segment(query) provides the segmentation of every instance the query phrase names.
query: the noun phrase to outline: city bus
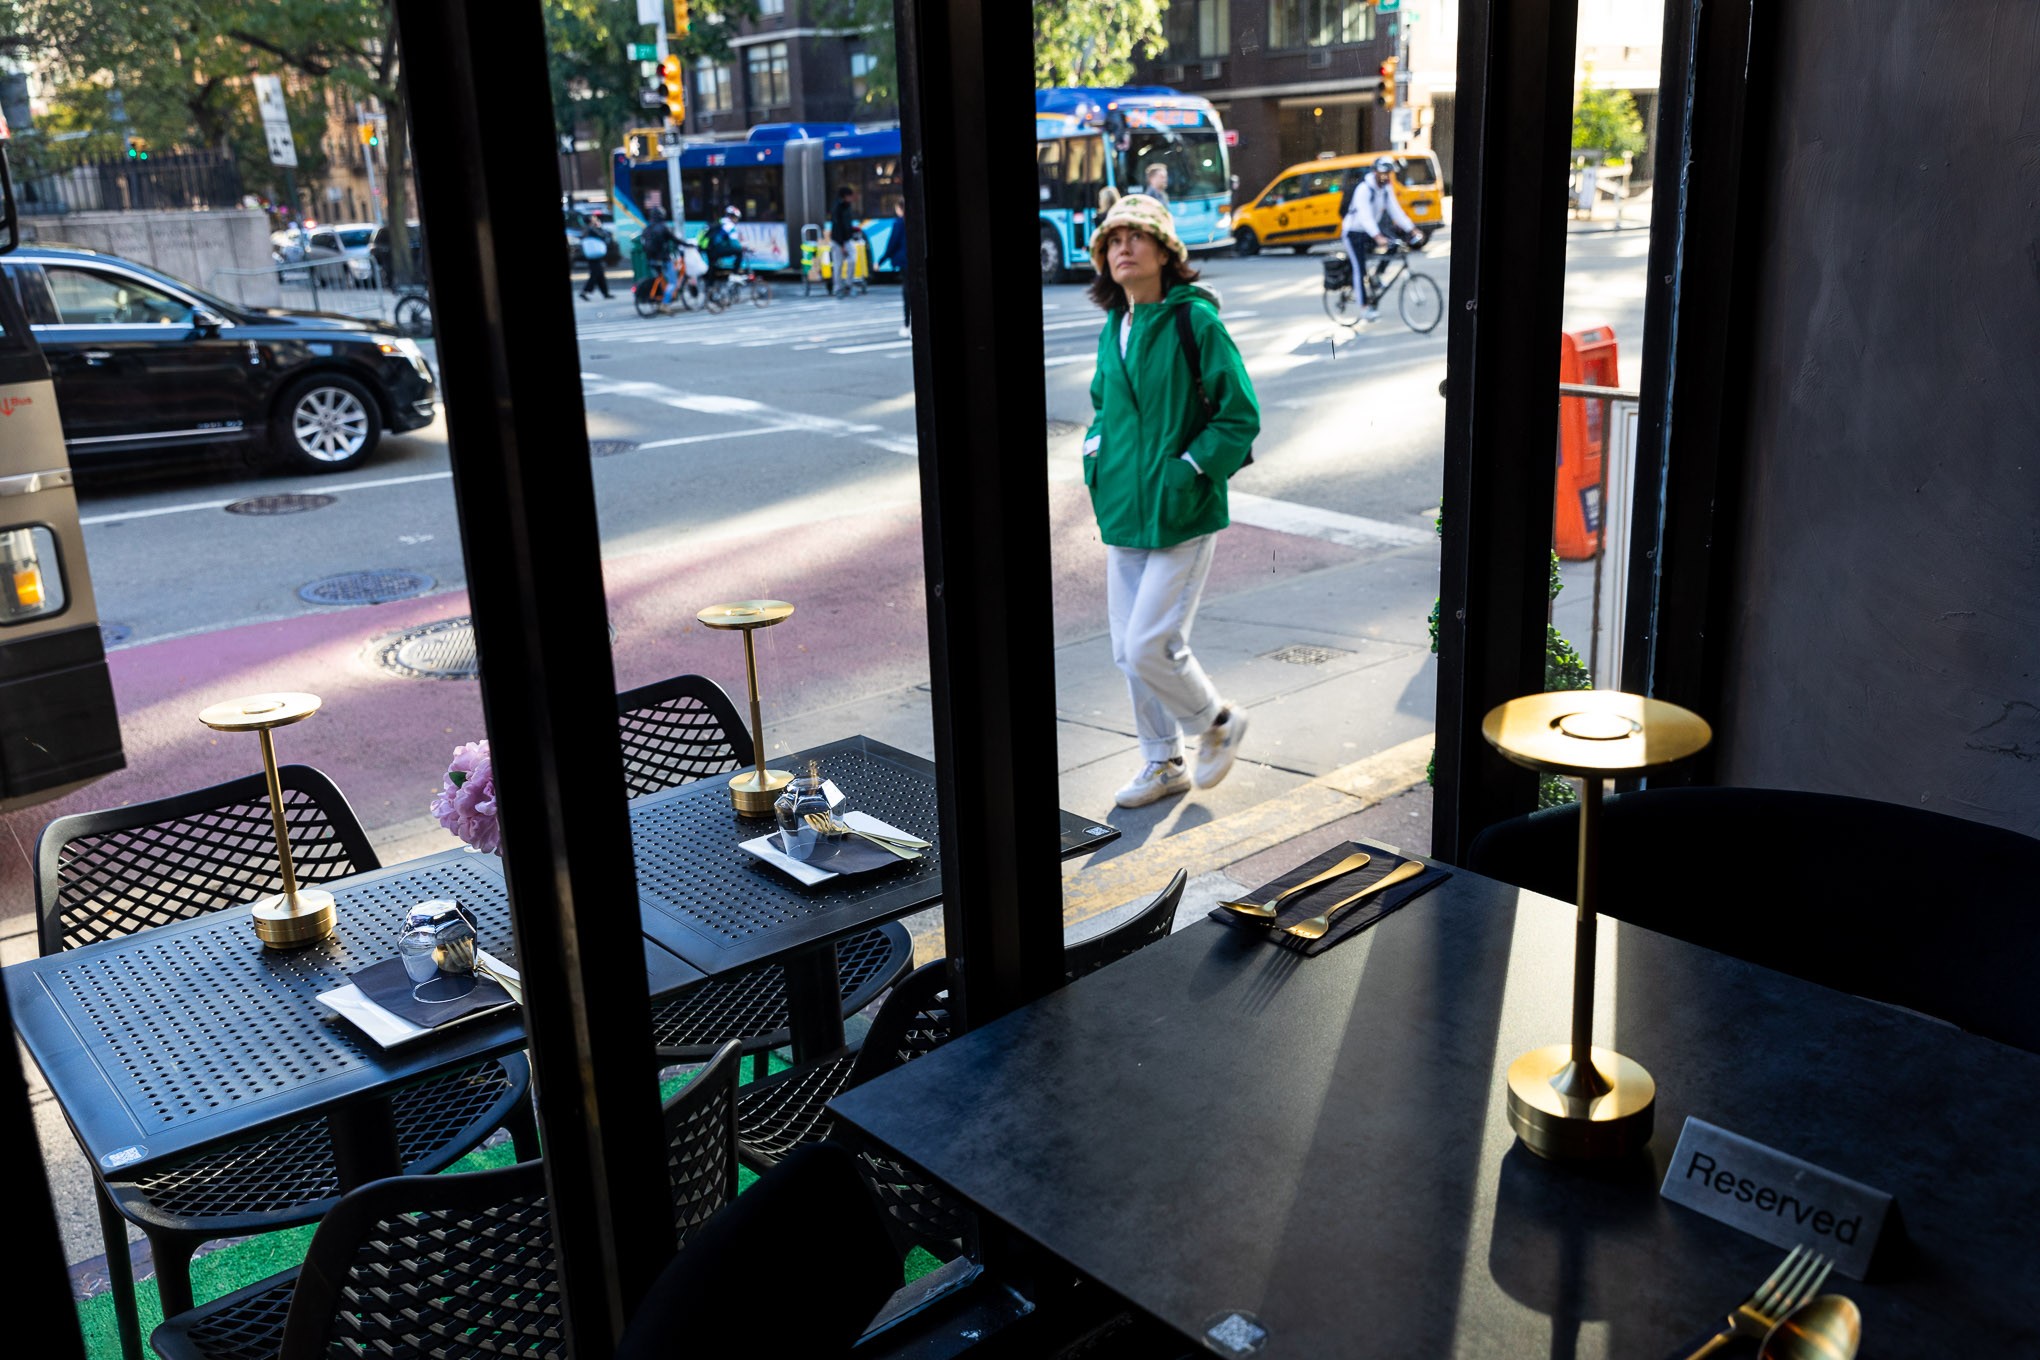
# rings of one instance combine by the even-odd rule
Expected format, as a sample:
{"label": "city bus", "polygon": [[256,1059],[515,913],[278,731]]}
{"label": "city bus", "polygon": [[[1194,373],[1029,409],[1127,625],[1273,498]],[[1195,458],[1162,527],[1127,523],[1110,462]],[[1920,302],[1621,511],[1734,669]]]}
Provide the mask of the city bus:
{"label": "city bus", "polygon": [[1143,186],[1150,166],[1161,165],[1168,173],[1165,190],[1179,237],[1192,251],[1230,246],[1231,177],[1225,131],[1215,108],[1204,99],[1162,87],[1064,88],[1036,91],[1036,172],[1040,227],[1040,271],[1044,283],[1060,282],[1072,269],[1089,269],[1088,239],[1099,215],[1099,197],[1108,186],[1122,194]]}

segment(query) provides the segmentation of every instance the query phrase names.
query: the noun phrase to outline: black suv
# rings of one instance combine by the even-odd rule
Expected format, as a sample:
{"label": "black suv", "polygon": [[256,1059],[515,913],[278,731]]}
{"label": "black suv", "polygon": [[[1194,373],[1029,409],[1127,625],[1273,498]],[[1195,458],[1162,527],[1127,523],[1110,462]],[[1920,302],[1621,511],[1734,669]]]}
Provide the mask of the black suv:
{"label": "black suv", "polygon": [[430,423],[436,407],[432,370],[415,342],[368,320],[313,312],[237,307],[160,272],[118,257],[85,250],[24,247],[0,262],[49,361],[73,468],[83,474],[118,465],[157,462],[176,450],[231,446],[282,460],[298,470],[337,471],[357,466],[373,452],[384,430],[407,431]]}

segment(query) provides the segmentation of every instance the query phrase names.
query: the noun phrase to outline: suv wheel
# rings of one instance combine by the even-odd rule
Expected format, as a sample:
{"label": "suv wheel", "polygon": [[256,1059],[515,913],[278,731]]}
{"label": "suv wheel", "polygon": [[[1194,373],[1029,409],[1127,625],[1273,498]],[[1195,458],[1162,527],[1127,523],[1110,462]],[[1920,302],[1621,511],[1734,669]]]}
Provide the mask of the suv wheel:
{"label": "suv wheel", "polygon": [[1059,235],[1051,227],[1043,226],[1040,231],[1040,268],[1041,280],[1044,285],[1058,284],[1064,281],[1066,273]]}
{"label": "suv wheel", "polygon": [[379,442],[382,426],[379,407],[373,395],[361,382],[342,374],[317,374],[293,384],[279,400],[272,421],[272,446],[300,471],[335,472],[355,467],[368,458]]}

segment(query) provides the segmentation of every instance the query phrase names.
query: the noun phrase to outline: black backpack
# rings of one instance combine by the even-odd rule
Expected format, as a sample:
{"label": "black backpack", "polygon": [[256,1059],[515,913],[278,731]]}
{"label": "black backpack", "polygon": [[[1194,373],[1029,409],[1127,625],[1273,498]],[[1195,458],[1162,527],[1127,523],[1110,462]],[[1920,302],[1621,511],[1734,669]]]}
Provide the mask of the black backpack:
{"label": "black backpack", "polygon": [[[1207,424],[1215,412],[1216,405],[1207,392],[1202,378],[1200,350],[1195,337],[1186,302],[1176,305],[1173,310],[1176,331],[1181,349],[1192,376],[1199,405]],[[1250,448],[1241,467],[1253,465],[1254,456]]]}

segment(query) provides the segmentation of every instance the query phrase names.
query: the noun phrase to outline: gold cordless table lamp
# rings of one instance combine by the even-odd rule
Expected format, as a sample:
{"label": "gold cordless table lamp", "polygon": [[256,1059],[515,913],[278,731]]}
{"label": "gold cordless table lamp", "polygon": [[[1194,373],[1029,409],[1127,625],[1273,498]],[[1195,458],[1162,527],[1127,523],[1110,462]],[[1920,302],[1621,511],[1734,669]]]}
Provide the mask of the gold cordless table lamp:
{"label": "gold cordless table lamp", "polygon": [[328,891],[299,887],[289,846],[283,796],[271,732],[276,728],[305,720],[321,708],[320,697],[302,693],[274,693],[249,696],[209,706],[198,717],[205,726],[224,732],[255,731],[259,733],[284,892],[259,899],[251,905],[254,931],[267,948],[283,950],[311,944],[332,934],[336,919],[335,899]]}
{"label": "gold cordless table lamp", "polygon": [[792,780],[791,772],[765,768],[765,750],[753,634],[758,629],[775,625],[793,615],[794,605],[778,600],[754,600],[708,606],[697,614],[698,621],[712,629],[741,631],[744,641],[755,768],[734,774],[728,781],[733,805],[740,817],[773,817],[774,801]]}
{"label": "gold cordless table lamp", "polygon": [[1495,707],[1483,718],[1482,735],[1510,761],[1540,771],[1578,777],[1582,781],[1571,1041],[1537,1048],[1514,1059],[1508,1070],[1508,1118],[1515,1133],[1535,1153],[1553,1159],[1595,1160],[1621,1157],[1648,1143],[1653,1127],[1655,1083],[1646,1069],[1620,1053],[1592,1046],[1597,930],[1598,860],[1603,778],[1658,769],[1699,752],[1712,740],[1709,725],[1694,713],[1670,703],[1617,691],[1580,689],[1525,696]]}

